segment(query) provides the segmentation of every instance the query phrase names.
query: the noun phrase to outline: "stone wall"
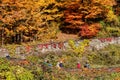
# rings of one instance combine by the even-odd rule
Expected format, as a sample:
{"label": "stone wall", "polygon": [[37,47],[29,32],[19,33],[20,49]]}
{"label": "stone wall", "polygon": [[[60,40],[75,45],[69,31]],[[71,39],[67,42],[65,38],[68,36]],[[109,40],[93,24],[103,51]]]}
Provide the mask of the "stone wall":
{"label": "stone wall", "polygon": [[120,44],[120,37],[112,37],[110,38],[105,38],[93,39],[91,40],[89,45],[89,49],[95,49],[99,50],[110,44]]}
{"label": "stone wall", "polygon": [[[19,54],[23,53],[30,54],[35,54],[44,53],[50,51],[61,51],[65,50],[69,47],[68,42],[69,41],[64,41],[66,42],[57,42],[59,43],[54,42],[42,44],[27,46],[20,46],[16,47],[15,52],[15,53],[19,55]],[[99,50],[110,44],[120,44],[120,37],[113,37],[109,38],[105,38],[91,39],[90,40],[89,46],[87,48],[90,50],[96,49]],[[0,49],[0,56],[3,57],[9,53],[7,49],[1,48]],[[76,46],[83,40],[77,40],[75,41],[76,45]]]}

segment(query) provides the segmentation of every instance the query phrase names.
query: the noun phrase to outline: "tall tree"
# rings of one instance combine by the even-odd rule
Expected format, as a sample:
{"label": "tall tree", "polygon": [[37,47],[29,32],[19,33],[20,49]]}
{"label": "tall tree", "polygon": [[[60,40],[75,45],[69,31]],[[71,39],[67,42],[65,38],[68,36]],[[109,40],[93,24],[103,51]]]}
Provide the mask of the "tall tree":
{"label": "tall tree", "polygon": [[103,0],[105,1],[101,0],[75,0],[73,1],[71,0],[71,3],[67,1],[65,2],[64,7],[65,8],[64,15],[64,26],[61,28],[64,30],[70,30],[69,32],[73,31],[72,30],[77,32],[74,33],[80,33],[78,34],[82,37],[88,37],[95,36],[100,29],[100,27],[99,23],[101,20],[105,20],[109,22],[117,20],[115,17],[116,17],[113,12],[112,14],[110,11],[113,11],[109,8],[113,6],[113,5],[117,5],[116,4],[115,0]]}
{"label": "tall tree", "polygon": [[0,28],[1,32],[4,31],[2,35],[4,34],[4,41],[8,43],[13,43],[17,42],[19,43],[23,41],[29,41],[38,39],[42,39],[43,37],[48,38],[54,37],[56,33],[56,29],[58,29],[59,24],[57,23],[60,19],[61,14],[58,8],[59,8],[59,4],[54,0],[21,0],[2,0],[0,3],[0,21],[1,23]]}
{"label": "tall tree", "polygon": [[[66,25],[62,28],[65,29],[63,28],[67,29],[65,28],[70,29],[68,28],[76,30],[77,28],[77,32],[81,31],[80,34],[82,37],[83,35],[82,33],[85,33],[86,35],[83,36],[87,36],[88,34],[88,33],[86,33],[88,30],[91,31],[94,29],[94,30],[99,31],[97,30],[98,26],[97,24],[97,27],[95,23],[95,25],[95,26],[91,25],[93,22],[96,23],[97,23],[102,19],[106,18],[105,17],[105,12],[107,12],[107,11],[101,4],[95,3],[91,0],[83,0],[85,1],[81,0],[76,0],[74,1],[70,2],[72,3],[66,3],[64,7],[65,7],[64,16],[64,23],[65,21],[64,25]],[[91,36],[93,35],[93,36],[96,34],[91,34],[89,32],[89,36],[90,34]],[[89,30],[91,28],[92,30]],[[87,25],[89,26],[86,26]],[[87,28],[84,28],[85,27]],[[83,28],[85,29],[82,29]]]}
{"label": "tall tree", "polygon": [[40,9],[40,13],[42,21],[41,25],[43,25],[45,27],[44,32],[45,33],[41,33],[39,34],[44,34],[38,38],[48,38],[46,39],[50,38],[48,39],[55,38],[56,38],[56,35],[59,28],[60,22],[61,21],[60,18],[61,18],[63,14],[60,9],[62,8],[60,8],[61,4],[59,1],[53,0],[42,0],[44,1],[39,4],[41,4]]}

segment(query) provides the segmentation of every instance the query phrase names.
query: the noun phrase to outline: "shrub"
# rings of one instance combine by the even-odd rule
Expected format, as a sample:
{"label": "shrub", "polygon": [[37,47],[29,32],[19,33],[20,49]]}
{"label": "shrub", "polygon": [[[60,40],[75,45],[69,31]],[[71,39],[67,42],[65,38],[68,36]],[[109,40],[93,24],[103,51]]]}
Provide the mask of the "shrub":
{"label": "shrub", "polygon": [[87,57],[92,64],[106,65],[113,65],[120,64],[119,62],[120,62],[119,58],[120,60],[120,54],[119,50],[120,46],[118,45],[108,45],[106,48],[99,51],[95,51],[90,53],[92,54],[88,54]]}
{"label": "shrub", "polygon": [[70,39],[68,43],[70,47],[70,48],[75,54],[75,56],[80,56],[81,58],[82,54],[83,52],[84,54],[85,48],[85,47],[89,45],[89,40],[84,40],[78,44],[78,47],[75,43],[75,41],[71,40]]}

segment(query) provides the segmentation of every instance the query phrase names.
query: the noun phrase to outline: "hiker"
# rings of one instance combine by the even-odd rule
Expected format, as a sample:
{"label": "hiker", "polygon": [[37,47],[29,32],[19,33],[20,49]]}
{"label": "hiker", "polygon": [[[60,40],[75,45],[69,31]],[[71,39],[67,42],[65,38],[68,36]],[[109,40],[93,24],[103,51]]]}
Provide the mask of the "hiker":
{"label": "hiker", "polygon": [[47,63],[47,72],[52,72],[52,65],[48,60]]}
{"label": "hiker", "polygon": [[41,66],[43,70],[43,72],[46,72],[47,70],[47,60],[45,60],[42,64]]}
{"label": "hiker", "polygon": [[9,59],[11,58],[9,54],[5,54],[7,55],[5,56],[8,60]]}
{"label": "hiker", "polygon": [[52,67],[52,64],[48,61],[47,60],[47,65],[48,67]]}
{"label": "hiker", "polygon": [[59,67],[60,61],[59,63],[58,61],[56,66],[59,70],[60,69],[60,65]]}
{"label": "hiker", "polygon": [[86,62],[84,66],[84,68],[90,68],[90,66],[88,62]]}
{"label": "hiker", "polygon": [[64,67],[63,62],[64,61],[59,61],[57,64],[57,68],[60,69]]}
{"label": "hiker", "polygon": [[47,60],[45,60],[41,66],[43,70],[43,72],[51,72],[52,70],[52,64]]}
{"label": "hiker", "polygon": [[77,62],[77,69],[80,69],[81,67],[81,66],[80,62]]}
{"label": "hiker", "polygon": [[60,66],[62,69],[64,67],[63,62],[64,61],[60,61],[59,67]]}

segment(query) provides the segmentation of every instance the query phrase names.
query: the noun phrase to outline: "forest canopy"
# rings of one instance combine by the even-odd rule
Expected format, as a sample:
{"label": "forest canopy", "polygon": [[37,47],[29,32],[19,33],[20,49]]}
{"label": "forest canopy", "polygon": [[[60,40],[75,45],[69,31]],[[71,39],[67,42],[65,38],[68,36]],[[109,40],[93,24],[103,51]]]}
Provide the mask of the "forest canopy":
{"label": "forest canopy", "polygon": [[119,36],[120,31],[119,26],[120,28],[120,0],[73,0],[0,0],[0,40],[1,44],[4,40],[4,43],[16,43],[27,42],[35,40],[39,40],[52,39],[56,38],[56,34],[61,30],[62,32],[69,33],[77,34],[79,37],[84,38],[91,38],[96,36],[101,37],[102,37],[106,34],[109,34],[106,36]]}

